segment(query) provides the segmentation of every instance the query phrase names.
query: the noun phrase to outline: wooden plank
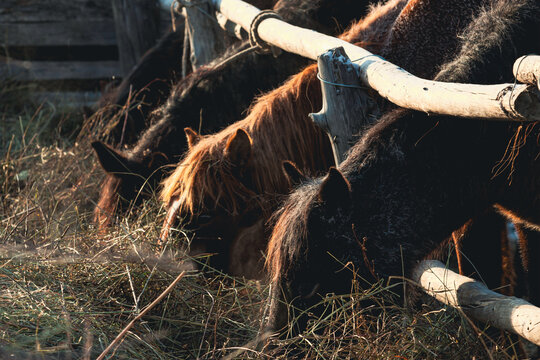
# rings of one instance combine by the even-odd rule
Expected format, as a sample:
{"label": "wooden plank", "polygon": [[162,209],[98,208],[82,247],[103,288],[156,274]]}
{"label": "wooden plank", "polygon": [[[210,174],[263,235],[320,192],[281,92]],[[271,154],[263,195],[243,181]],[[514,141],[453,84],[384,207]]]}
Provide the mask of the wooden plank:
{"label": "wooden plank", "polygon": [[540,345],[540,308],[536,307],[522,299],[502,295],[487,289],[485,285],[470,278],[458,274],[448,269],[440,261],[430,260],[421,262],[414,270],[412,279],[421,285],[423,290],[443,303],[462,310],[473,319],[488,323],[498,328],[515,333],[537,345]]}
{"label": "wooden plank", "polygon": [[0,22],[5,24],[14,23],[53,22],[71,20],[93,21],[113,18],[110,0],[94,0],[90,1],[86,0],[2,0],[0,3]]}
{"label": "wooden plank", "polygon": [[[315,60],[321,54],[333,48],[342,46],[350,59],[358,66],[358,72],[362,83],[377,91],[380,95],[398,106],[434,114],[452,115],[457,117],[486,118],[497,120],[540,121],[540,91],[536,86],[507,84],[487,85],[444,83],[418,78],[397,66],[370,52],[345,41],[285,23],[286,22],[270,17],[260,23],[258,30],[261,39],[287,51]],[[239,24],[248,31],[251,23],[260,10],[240,0],[211,0],[216,8],[228,18]]]}
{"label": "wooden plank", "polygon": [[374,122],[381,116],[380,111],[376,103],[369,95],[366,88],[360,82],[352,63],[341,46],[322,54],[318,59],[318,66],[323,96],[323,103],[322,110],[318,113],[309,114],[313,121],[329,135],[336,165],[340,164],[345,158],[348,150],[358,139],[360,132],[370,124]]}
{"label": "wooden plank", "polygon": [[215,22],[207,14],[212,13],[210,5],[206,2],[199,2],[195,5],[184,8],[186,21],[185,30],[189,36],[190,48],[191,52],[190,59],[193,71],[209,63],[216,58],[224,50],[224,46],[222,30],[216,26]]}
{"label": "wooden plank", "polygon": [[38,103],[51,102],[61,108],[79,109],[84,106],[91,107],[97,104],[102,95],[101,92],[82,92],[68,91],[64,92],[42,91],[33,93],[31,95],[35,102]]}
{"label": "wooden plank", "polygon": [[65,21],[53,23],[40,22],[36,23],[12,24],[0,24],[0,44],[6,46],[75,46],[79,45],[83,46],[92,45],[104,46],[111,45],[116,45],[115,23],[111,18],[110,20],[94,21],[82,22],[84,21]]}
{"label": "wooden plank", "polygon": [[108,78],[120,75],[120,70],[119,63],[115,61],[84,62],[72,61],[66,62],[56,61],[5,61],[0,63],[0,78],[12,78],[23,81],[46,80],[86,79],[95,79]]}

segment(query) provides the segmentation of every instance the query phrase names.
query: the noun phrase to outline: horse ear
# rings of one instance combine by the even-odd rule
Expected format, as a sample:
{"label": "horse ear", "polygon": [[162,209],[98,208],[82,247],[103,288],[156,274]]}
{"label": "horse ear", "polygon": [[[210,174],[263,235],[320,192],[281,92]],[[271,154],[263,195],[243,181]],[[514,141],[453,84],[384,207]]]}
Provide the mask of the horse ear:
{"label": "horse ear", "polygon": [[248,162],[251,156],[251,138],[244,129],[238,129],[234,135],[228,140],[225,150],[225,157],[233,164],[240,167],[244,167]]}
{"label": "horse ear", "polygon": [[307,177],[299,170],[293,162],[287,160],[282,162],[282,167],[285,175],[288,180],[291,187],[292,188],[297,186],[307,181]]}
{"label": "horse ear", "polygon": [[108,173],[125,173],[131,171],[129,166],[130,162],[126,157],[116,150],[100,141],[96,141],[91,144],[95,151],[99,161],[104,170]]}
{"label": "horse ear", "polygon": [[331,167],[327,176],[323,181],[319,190],[318,197],[320,201],[325,203],[334,208],[349,206],[351,199],[351,189],[348,181],[339,170],[334,167]]}
{"label": "horse ear", "polygon": [[185,132],[188,144],[188,148],[190,149],[199,142],[200,138],[200,135],[190,127],[186,127],[185,129],[184,127],[184,132]]}

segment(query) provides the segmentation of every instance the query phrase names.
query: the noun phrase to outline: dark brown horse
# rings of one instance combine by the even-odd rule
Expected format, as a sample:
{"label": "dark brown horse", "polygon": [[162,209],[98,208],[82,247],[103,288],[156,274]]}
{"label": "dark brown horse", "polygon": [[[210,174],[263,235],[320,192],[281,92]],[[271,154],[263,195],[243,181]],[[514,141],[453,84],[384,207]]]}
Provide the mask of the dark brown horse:
{"label": "dark brown horse", "polygon": [[[273,88],[310,62],[296,55],[284,53],[277,58],[252,52],[228,62],[221,62],[249,47],[247,42],[231,49],[213,64],[201,68],[175,85],[167,102],[154,114],[159,120],[142,135],[132,149],[125,151],[118,151],[100,142],[95,142],[93,146],[104,169],[108,174],[103,184],[101,197],[95,210],[95,220],[103,227],[111,223],[117,211],[142,198],[151,191],[153,186],[161,179],[164,172],[163,166],[177,162],[187,147],[183,131],[184,127],[200,128],[209,133],[216,131],[238,120],[256,95]],[[364,15],[371,0],[279,0],[274,9],[286,20],[296,25],[307,27],[329,34],[337,34],[353,20]]]}
{"label": "dark brown horse", "polygon": [[[273,290],[270,306],[269,328],[278,330],[288,323],[288,309],[310,309],[326,292],[348,293],[351,288],[352,275],[340,269],[348,262],[353,263],[359,275],[369,283],[391,275],[401,275],[403,265],[407,276],[416,263],[470,219],[475,219],[496,204],[501,212],[514,222],[535,229],[540,223],[538,144],[539,129],[533,124],[528,125],[514,122],[493,122],[475,119],[457,119],[450,116],[430,116],[424,113],[405,110],[397,110],[387,114],[364,135],[338,170],[332,168],[326,177],[313,180],[297,189],[280,209],[269,246],[268,265],[272,274]],[[540,11],[538,2],[531,0],[502,0],[495,2],[476,18],[463,34],[461,49],[455,59],[444,66],[435,80],[486,84],[512,80],[512,64],[519,56],[540,50],[540,44],[530,36],[540,32]],[[306,325],[307,315],[299,319],[300,330]]]}
{"label": "dark brown horse", "polygon": [[[327,138],[313,124],[307,115],[321,108],[321,93],[316,66],[310,66],[279,88],[260,98],[252,108],[247,118],[213,135],[200,137],[191,130],[187,130],[188,142],[194,144],[171,176],[165,180],[161,196],[169,210],[164,226],[163,239],[177,216],[186,220],[183,227],[197,231],[198,236],[194,241],[205,242],[209,252],[216,253],[213,265],[225,270],[233,265],[229,260],[235,256],[229,248],[237,235],[256,220],[266,221],[272,211],[276,209],[278,199],[291,189],[286,175],[280,168],[284,161],[293,161],[301,172],[311,175],[325,172],[333,162]],[[448,3],[438,0],[411,0],[405,6],[405,1],[390,1],[376,8],[363,20],[354,25],[340,37],[376,52],[384,52],[389,59],[419,75],[433,76],[439,63],[448,58],[458,44],[457,35],[463,27],[479,10],[484,1],[468,1]],[[425,37],[431,36],[432,28],[439,37],[437,46],[426,45],[424,50],[417,48],[426,42]],[[422,51],[418,59],[407,63],[400,60],[411,51]],[[253,256],[262,261],[263,248],[257,247],[252,249]],[[264,228],[260,227],[258,244],[265,244]],[[407,36],[409,42],[397,41]],[[460,18],[459,22],[447,14]],[[431,62],[421,60],[427,57]]]}

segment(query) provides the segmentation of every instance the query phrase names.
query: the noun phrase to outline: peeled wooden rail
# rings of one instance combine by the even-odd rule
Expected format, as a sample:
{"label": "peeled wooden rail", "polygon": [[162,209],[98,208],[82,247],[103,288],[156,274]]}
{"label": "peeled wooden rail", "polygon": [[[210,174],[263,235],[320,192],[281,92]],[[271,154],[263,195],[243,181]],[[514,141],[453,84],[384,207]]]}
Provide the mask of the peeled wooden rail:
{"label": "peeled wooden rail", "polygon": [[515,61],[514,65],[513,70],[514,75],[518,81],[528,84],[534,85],[540,88],[540,55],[527,55],[521,57]]}
{"label": "peeled wooden rail", "polygon": [[443,303],[459,308],[472,318],[488,323],[495,327],[515,333],[535,344],[540,346],[540,308],[533,305],[519,298],[499,294],[490,290],[483,284],[472,279],[455,273],[445,268],[445,265],[438,261],[430,260],[421,262],[414,270],[412,278],[415,282],[419,283],[423,290]]}
{"label": "peeled wooden rail", "polygon": [[[346,53],[358,67],[359,76],[362,83],[374,89],[383,97],[399,106],[429,113],[443,114],[461,117],[486,118],[497,120],[540,121],[540,92],[536,86],[520,84],[509,84],[487,85],[444,83],[418,78],[397,66],[363,49],[345,41],[292,25],[274,18],[262,20],[258,27],[258,34],[262,40],[287,51],[315,60],[321,54],[332,48],[343,47]],[[249,32],[252,21],[261,10],[240,0],[210,0],[219,12],[232,21],[240,25]]]}

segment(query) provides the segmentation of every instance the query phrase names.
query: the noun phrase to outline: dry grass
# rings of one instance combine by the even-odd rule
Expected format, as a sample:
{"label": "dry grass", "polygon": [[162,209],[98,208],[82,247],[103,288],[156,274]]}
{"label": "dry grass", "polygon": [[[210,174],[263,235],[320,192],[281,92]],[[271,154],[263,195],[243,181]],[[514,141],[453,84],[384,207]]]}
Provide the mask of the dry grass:
{"label": "dry grass", "polygon": [[[81,115],[60,113],[52,104],[31,104],[25,96],[26,89],[16,84],[6,84],[0,92],[1,136],[0,167],[0,359],[15,353],[14,358],[65,359],[95,359],[135,316],[158,296],[187,265],[185,255],[176,250],[184,239],[179,235],[166,251],[158,253],[157,242],[164,211],[154,197],[144,203],[142,208],[127,215],[106,233],[99,233],[92,224],[92,211],[103,175],[85,139],[74,140],[77,128],[81,123]],[[328,310],[324,317],[312,320],[310,329],[300,336],[286,340],[274,340],[263,354],[254,348],[264,310],[267,286],[263,283],[234,278],[215,272],[204,273],[189,271],[171,293],[132,328],[110,358],[129,359],[254,358],[258,359],[306,357],[312,359],[425,359],[518,358],[518,348],[511,337],[493,330],[477,331],[455,312],[435,304],[404,308],[386,284],[376,284],[370,289],[357,289],[349,296],[329,296],[323,300]],[[366,298],[371,302],[369,307],[364,306]],[[67,133],[62,124],[70,124]]]}

